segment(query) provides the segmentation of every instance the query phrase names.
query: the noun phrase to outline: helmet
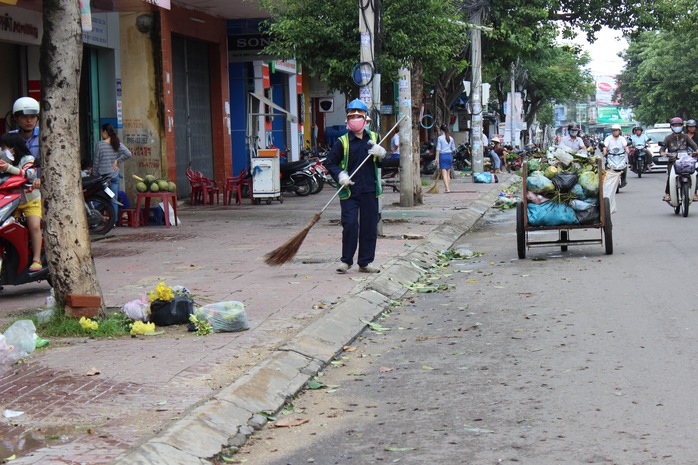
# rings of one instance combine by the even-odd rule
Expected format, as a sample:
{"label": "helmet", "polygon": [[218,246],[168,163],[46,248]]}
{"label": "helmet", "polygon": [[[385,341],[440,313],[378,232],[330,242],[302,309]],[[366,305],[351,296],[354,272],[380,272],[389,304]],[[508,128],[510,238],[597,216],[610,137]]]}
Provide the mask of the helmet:
{"label": "helmet", "polygon": [[368,108],[364,102],[359,99],[355,99],[351,101],[347,107],[347,115],[353,112],[360,111],[361,111],[365,114],[364,115],[368,114]]}
{"label": "helmet", "polygon": [[697,126],[696,121],[693,119],[691,119],[687,121],[686,124],[687,127],[692,126],[694,127]]}
{"label": "helmet", "polygon": [[611,128],[612,132],[614,130],[622,130],[621,126],[619,125],[621,124],[613,124]]}
{"label": "helmet", "polygon": [[39,103],[34,99],[30,97],[21,97],[14,102],[13,109],[13,115],[38,115],[40,111]]}
{"label": "helmet", "polygon": [[638,125],[639,126],[634,126],[632,130],[633,133],[637,130],[643,131],[643,128],[642,127]]}
{"label": "helmet", "polygon": [[491,141],[493,143],[499,143],[501,142],[498,138],[494,137],[496,138],[492,138]]}
{"label": "helmet", "polygon": [[670,120],[671,131],[677,134],[683,131],[683,120],[679,117],[675,117]]}
{"label": "helmet", "polygon": [[675,117],[670,120],[670,125],[672,126],[676,124],[680,124],[683,125],[683,120],[679,117]]}
{"label": "helmet", "polygon": [[578,135],[580,130],[579,127],[576,123],[570,123],[568,126],[568,134],[575,137]]}

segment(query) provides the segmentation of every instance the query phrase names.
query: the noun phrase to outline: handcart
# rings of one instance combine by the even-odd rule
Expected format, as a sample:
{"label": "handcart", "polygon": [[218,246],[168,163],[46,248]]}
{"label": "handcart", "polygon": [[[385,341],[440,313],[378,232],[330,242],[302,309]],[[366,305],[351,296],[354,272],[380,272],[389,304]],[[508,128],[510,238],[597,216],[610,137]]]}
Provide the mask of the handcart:
{"label": "handcart", "polygon": [[[559,246],[563,252],[567,251],[569,246],[593,244],[603,244],[607,255],[613,254],[612,229],[611,212],[609,199],[603,196],[603,180],[602,161],[598,159],[597,164],[599,183],[599,200],[598,204],[599,212],[599,221],[591,224],[569,224],[553,226],[534,226],[529,224],[528,215],[527,183],[528,169],[527,165],[524,161],[522,173],[523,178],[522,201],[517,204],[517,224],[516,228],[518,257],[524,260],[528,248],[538,247]],[[532,241],[529,237],[529,233],[540,231],[558,231],[559,235],[557,240]],[[570,234],[574,230],[588,230],[591,229],[599,229],[600,238],[572,239]]]}

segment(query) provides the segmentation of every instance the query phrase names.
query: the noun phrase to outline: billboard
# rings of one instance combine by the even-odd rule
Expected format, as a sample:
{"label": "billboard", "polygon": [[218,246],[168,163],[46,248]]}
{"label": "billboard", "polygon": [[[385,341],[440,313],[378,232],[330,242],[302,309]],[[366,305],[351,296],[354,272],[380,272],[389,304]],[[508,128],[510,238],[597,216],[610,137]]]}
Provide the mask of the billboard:
{"label": "billboard", "polygon": [[617,105],[617,102],[614,102],[613,95],[617,87],[617,83],[614,75],[599,75],[595,77],[596,79],[596,98],[597,106]]}
{"label": "billboard", "polygon": [[599,106],[597,109],[597,124],[634,124],[633,113],[631,107],[607,106]]}

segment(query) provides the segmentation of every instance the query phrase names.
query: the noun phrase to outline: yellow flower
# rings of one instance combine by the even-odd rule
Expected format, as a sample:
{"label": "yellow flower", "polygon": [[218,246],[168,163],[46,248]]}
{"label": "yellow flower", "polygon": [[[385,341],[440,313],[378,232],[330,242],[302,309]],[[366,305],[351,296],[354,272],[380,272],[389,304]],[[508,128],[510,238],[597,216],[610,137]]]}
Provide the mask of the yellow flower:
{"label": "yellow flower", "polygon": [[141,321],[135,321],[131,326],[130,335],[142,335],[148,333],[154,333],[155,329],[154,323],[144,323]]}
{"label": "yellow flower", "polygon": [[81,317],[79,321],[79,323],[83,329],[88,330],[96,330],[99,328],[99,324],[97,322],[90,319],[89,318]]}

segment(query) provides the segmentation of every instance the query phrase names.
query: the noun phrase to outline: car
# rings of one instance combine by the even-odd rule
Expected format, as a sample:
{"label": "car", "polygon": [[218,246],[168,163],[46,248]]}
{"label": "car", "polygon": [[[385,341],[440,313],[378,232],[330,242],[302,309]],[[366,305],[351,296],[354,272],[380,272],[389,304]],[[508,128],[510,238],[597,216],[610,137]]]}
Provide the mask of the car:
{"label": "car", "polygon": [[671,134],[671,130],[668,124],[664,125],[657,124],[654,128],[650,128],[645,131],[645,135],[649,138],[648,147],[652,154],[652,162],[650,166],[650,172],[667,172],[668,158],[669,157],[660,155],[660,149],[659,142],[663,142],[667,135]]}

